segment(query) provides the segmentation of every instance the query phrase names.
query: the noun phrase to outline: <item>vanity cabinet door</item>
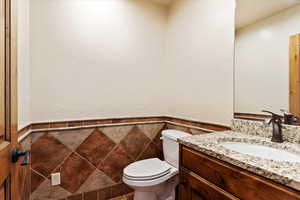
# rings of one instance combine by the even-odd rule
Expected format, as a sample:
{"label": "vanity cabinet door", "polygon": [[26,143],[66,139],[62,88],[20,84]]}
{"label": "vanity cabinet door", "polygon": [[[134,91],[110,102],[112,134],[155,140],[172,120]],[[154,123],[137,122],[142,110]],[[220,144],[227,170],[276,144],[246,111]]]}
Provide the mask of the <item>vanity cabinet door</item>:
{"label": "vanity cabinet door", "polygon": [[179,196],[180,194],[180,200],[237,200],[239,199],[221,189],[209,182],[192,172],[182,169],[180,173],[181,178],[180,191]]}
{"label": "vanity cabinet door", "polygon": [[215,185],[220,188],[237,197],[244,200],[300,200],[300,191],[295,191],[289,188],[272,182],[262,177],[257,176],[252,173],[211,157],[183,146],[181,150],[181,167],[191,171],[200,176],[204,179]]}

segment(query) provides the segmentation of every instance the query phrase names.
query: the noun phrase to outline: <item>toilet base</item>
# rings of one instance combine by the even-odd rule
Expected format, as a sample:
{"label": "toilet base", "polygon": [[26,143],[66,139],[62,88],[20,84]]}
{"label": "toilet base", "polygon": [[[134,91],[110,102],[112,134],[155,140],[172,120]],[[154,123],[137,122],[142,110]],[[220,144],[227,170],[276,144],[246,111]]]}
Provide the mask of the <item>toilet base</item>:
{"label": "toilet base", "polygon": [[157,196],[155,192],[149,192],[135,191],[134,196],[134,200],[157,200]]}
{"label": "toilet base", "polygon": [[179,176],[177,175],[162,183],[154,186],[148,187],[134,187],[130,186],[135,190],[134,196],[134,200],[175,200],[175,192],[176,186],[178,185],[179,181]]}

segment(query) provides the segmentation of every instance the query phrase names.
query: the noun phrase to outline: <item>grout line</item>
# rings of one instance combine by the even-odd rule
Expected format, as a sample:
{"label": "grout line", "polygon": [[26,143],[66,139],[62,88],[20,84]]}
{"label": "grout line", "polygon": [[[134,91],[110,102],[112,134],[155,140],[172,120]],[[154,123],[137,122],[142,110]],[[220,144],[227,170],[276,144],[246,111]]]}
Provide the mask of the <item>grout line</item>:
{"label": "grout line", "polygon": [[91,173],[95,172],[95,170],[97,170],[102,172],[103,173],[114,182],[116,183],[114,184],[117,184],[111,177],[106,174],[96,166],[87,159],[81,155],[77,152],[74,151],[75,154],[87,162],[95,168],[96,169]]}
{"label": "grout line", "polygon": [[152,140],[150,140],[150,141],[146,146],[144,150],[143,148],[143,152],[142,150],[140,154],[139,153],[136,159],[133,161],[137,161],[140,157],[141,156],[142,156],[144,152],[145,152],[152,142]]}
{"label": "grout line", "polygon": [[[87,162],[94,167],[94,168],[99,170],[97,167],[98,166],[96,166],[90,161],[78,153],[79,152],[74,151],[73,153],[75,154],[79,157]],[[100,170],[100,171],[101,171],[102,170]]]}
{"label": "grout line", "polygon": [[44,178],[46,180],[50,178],[46,177],[42,174],[37,171],[31,167],[30,168],[30,169],[40,176]]}
{"label": "grout line", "polygon": [[[101,165],[102,163],[103,162],[108,158],[110,154],[112,154],[113,151],[118,148],[120,144],[128,134],[132,131],[134,127],[132,127],[127,133],[125,137],[123,138],[122,139],[119,143],[114,143],[116,144],[108,154],[104,157],[100,163]],[[126,155],[128,154],[127,152]]]}
{"label": "grout line", "polygon": [[51,173],[55,172],[56,170],[60,168],[65,161],[72,155],[73,151],[71,149],[71,152],[61,161],[63,162],[61,162],[57,165],[58,166],[54,168],[50,173],[50,177],[51,177]]}
{"label": "grout line", "polygon": [[109,155],[113,153],[111,152],[114,152],[118,147],[120,143],[119,143],[115,145],[110,152],[106,154],[106,155],[101,161],[99,164],[100,165],[102,165],[103,162],[107,160],[106,159],[110,156]]}

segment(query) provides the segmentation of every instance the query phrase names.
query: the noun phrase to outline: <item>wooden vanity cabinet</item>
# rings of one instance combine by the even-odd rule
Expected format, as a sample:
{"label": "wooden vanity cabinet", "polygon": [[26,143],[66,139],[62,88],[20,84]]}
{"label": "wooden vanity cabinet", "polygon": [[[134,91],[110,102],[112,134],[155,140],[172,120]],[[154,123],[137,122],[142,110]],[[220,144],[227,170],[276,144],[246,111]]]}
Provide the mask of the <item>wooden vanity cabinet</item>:
{"label": "wooden vanity cabinet", "polygon": [[182,179],[180,186],[180,200],[216,200],[220,199],[225,200],[237,200],[239,199],[221,189],[217,187],[213,184],[194,173],[190,171],[183,169],[181,171],[181,181]]}
{"label": "wooden vanity cabinet", "polygon": [[240,199],[245,200],[300,200],[300,192],[279,184],[275,183],[272,181],[263,177],[258,176],[248,171],[214,158],[203,153],[196,151],[181,144],[180,149],[180,175],[179,198],[181,200],[236,200]]}

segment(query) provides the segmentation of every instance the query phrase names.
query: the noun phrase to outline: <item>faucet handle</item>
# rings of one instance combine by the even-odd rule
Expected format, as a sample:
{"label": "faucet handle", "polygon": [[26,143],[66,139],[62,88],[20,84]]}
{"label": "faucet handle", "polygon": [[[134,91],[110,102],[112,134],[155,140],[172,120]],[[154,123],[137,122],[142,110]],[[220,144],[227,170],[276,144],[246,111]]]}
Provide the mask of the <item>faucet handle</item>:
{"label": "faucet handle", "polygon": [[270,111],[264,110],[261,111],[267,113],[271,114],[271,118],[269,122],[268,120],[268,124],[273,123],[271,122],[276,123],[281,123],[282,121],[282,116],[278,114],[274,113]]}
{"label": "faucet handle", "polygon": [[273,116],[281,117],[281,116],[273,112],[265,110],[262,110],[262,112],[268,113],[272,115]]}
{"label": "faucet handle", "polygon": [[274,142],[282,143],[283,142],[282,129],[282,116],[279,115],[269,111],[263,110],[262,112],[270,113],[272,116],[272,117],[269,123],[272,123],[273,128],[272,133],[272,137],[271,141]]}

